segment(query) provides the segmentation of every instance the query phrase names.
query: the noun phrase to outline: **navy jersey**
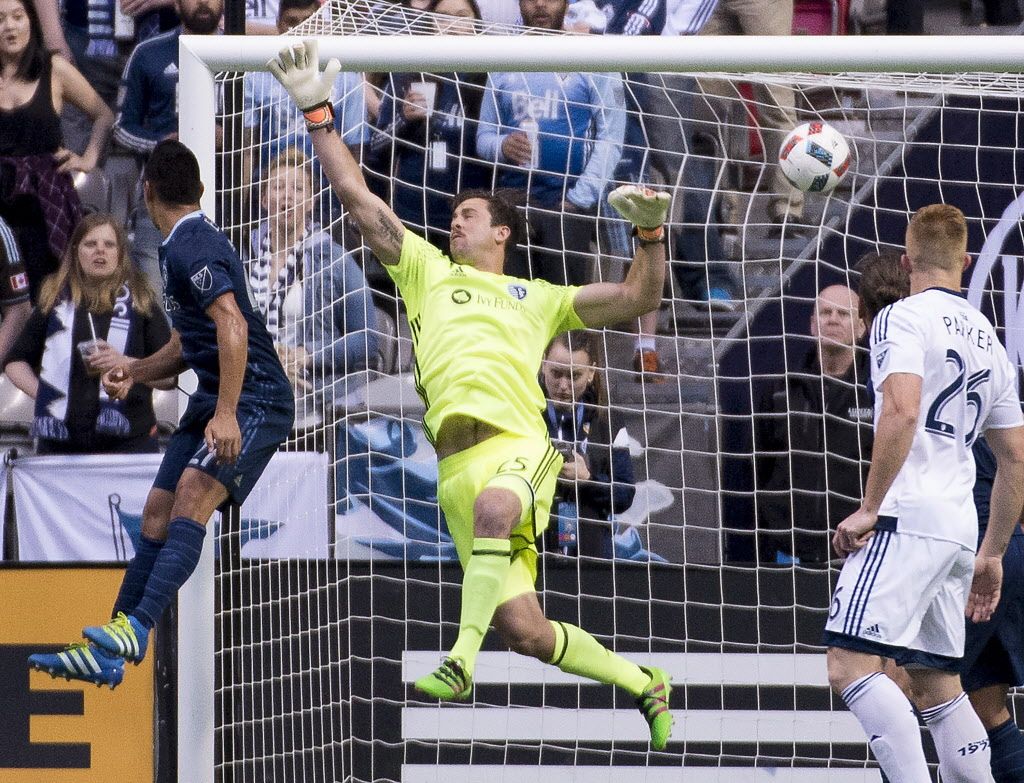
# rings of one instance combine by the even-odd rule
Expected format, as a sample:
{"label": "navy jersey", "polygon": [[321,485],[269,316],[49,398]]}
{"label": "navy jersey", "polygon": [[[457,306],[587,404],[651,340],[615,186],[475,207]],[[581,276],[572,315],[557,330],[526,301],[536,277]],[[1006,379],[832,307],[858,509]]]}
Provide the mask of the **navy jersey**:
{"label": "navy jersey", "polygon": [[972,448],[975,460],[976,476],[973,492],[975,508],[977,509],[982,538],[988,521],[991,495],[996,472],[996,462],[994,454],[984,438],[980,437],[976,441]]}
{"label": "navy jersey", "polygon": [[196,211],[180,219],[159,248],[160,269],[164,284],[165,309],[180,337],[184,362],[199,376],[199,394],[218,395],[220,373],[216,327],[206,311],[219,296],[231,291],[249,329],[247,363],[241,395],[269,400],[280,397],[292,400],[292,391],[264,323],[252,306],[240,258],[226,236],[201,212]]}
{"label": "navy jersey", "polygon": [[178,131],[178,52],[181,27],[150,39],[136,46],[126,65],[118,100],[118,111],[113,132],[117,141],[134,152],[149,154],[159,141]]}

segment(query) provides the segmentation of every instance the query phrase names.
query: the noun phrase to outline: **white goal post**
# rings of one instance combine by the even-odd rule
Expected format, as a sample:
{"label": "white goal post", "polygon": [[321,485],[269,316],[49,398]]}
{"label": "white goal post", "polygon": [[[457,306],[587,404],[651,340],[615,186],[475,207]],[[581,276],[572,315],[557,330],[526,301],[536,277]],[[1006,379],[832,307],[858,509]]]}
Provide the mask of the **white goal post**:
{"label": "white goal post", "polygon": [[[320,59],[338,58],[344,70],[363,71],[495,71],[500,70],[539,71],[572,68],[578,71],[651,71],[697,73],[779,73],[784,72],[849,73],[958,73],[969,71],[1009,74],[1018,72],[1024,47],[1017,36],[986,36],[984,46],[965,53],[963,36],[803,36],[786,39],[790,45],[780,47],[778,36],[684,37],[617,36],[614,45],[586,36],[474,36],[438,35],[390,36],[358,35],[320,38]],[[230,70],[266,70],[266,64],[295,36],[184,36],[180,40],[182,84],[191,83],[193,76],[185,77],[186,59],[212,73]]]}
{"label": "white goal post", "polygon": [[[346,71],[480,72],[497,71],[617,71],[701,74],[778,74],[761,77],[767,81],[787,82],[792,72],[807,80],[814,74],[839,74],[831,84],[855,89],[863,72],[884,89],[942,92],[945,88],[958,95],[1009,97],[1024,96],[1024,38],[1013,36],[986,37],[969,46],[963,37],[805,37],[782,40],[774,37],[715,38],[621,37],[613,41],[586,36],[442,36],[359,35],[318,37],[321,62],[337,57]],[[215,771],[214,724],[214,539],[211,534],[198,569],[179,595],[178,660],[178,777],[193,783],[213,783]],[[184,36],[180,38],[179,81],[179,137],[197,155],[206,189],[201,203],[208,214],[215,215],[215,123],[217,107],[216,73],[265,71],[267,61],[297,39],[293,36]],[[950,78],[924,75],[953,74]]]}

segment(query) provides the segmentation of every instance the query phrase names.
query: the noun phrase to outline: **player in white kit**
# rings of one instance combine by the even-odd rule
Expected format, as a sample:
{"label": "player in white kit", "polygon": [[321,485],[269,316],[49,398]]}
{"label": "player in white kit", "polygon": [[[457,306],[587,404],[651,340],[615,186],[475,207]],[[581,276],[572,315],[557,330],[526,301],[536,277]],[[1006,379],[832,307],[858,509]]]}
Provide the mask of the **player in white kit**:
{"label": "player in white kit", "polygon": [[[966,253],[967,227],[962,213],[952,206],[934,205],[918,210],[909,224],[902,263],[911,275],[911,296],[880,311],[870,330],[872,383],[875,394],[875,443],[861,508],[839,525],[833,541],[836,551],[848,555],[833,595],[825,634],[830,684],[856,716],[867,734],[875,756],[892,783],[930,783],[916,719],[904,693],[882,672],[882,658],[890,658],[905,667],[911,679],[915,703],[932,733],[945,783],[981,783],[991,780],[987,734],[962,690],[956,669],[964,648],[965,610],[974,621],[987,620],[998,602],[1002,573],[1001,559],[1024,504],[1024,422],[1016,386],[1016,372],[989,321],[960,295],[960,281],[971,260]],[[998,461],[988,530],[975,558],[979,522],[971,495],[976,473],[970,445],[984,431]]]}

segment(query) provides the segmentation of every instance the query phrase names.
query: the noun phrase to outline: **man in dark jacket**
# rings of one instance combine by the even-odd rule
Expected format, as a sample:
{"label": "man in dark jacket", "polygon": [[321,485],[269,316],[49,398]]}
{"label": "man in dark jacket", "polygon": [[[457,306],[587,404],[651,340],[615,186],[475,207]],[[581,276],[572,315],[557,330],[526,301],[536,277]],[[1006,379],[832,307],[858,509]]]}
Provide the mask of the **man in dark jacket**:
{"label": "man in dark jacket", "polygon": [[836,284],[820,291],[809,325],[814,344],[803,359],[762,400],[756,426],[759,561],[782,563],[825,563],[833,556],[829,542],[832,527],[858,508],[872,445],[872,409],[865,386],[868,375],[866,356],[856,347],[865,330],[858,314],[858,297],[851,289]]}

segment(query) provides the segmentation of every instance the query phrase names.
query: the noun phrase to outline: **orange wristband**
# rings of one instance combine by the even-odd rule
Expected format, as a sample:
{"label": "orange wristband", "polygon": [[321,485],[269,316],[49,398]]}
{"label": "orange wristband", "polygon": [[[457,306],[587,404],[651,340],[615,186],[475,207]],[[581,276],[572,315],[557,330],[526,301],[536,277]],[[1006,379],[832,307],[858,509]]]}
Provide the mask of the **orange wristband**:
{"label": "orange wristband", "polygon": [[307,130],[310,131],[322,128],[333,128],[334,124],[334,112],[333,107],[329,101],[325,101],[304,111],[303,113],[306,123]]}
{"label": "orange wristband", "polygon": [[636,234],[640,241],[646,243],[652,243],[661,242],[664,238],[664,225],[653,228],[646,228],[636,227]]}

